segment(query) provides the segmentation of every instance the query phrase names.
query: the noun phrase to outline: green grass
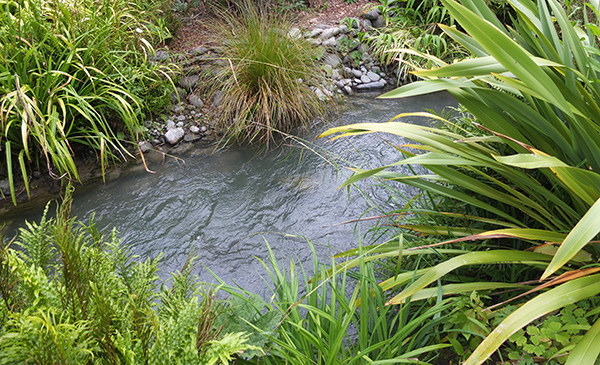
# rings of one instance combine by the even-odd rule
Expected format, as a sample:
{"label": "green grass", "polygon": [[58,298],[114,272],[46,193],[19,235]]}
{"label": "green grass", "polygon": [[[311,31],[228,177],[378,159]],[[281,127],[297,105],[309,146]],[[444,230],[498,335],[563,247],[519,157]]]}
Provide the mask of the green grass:
{"label": "green grass", "polygon": [[[19,175],[27,186],[27,176],[33,168],[45,171],[54,178],[79,179],[75,157],[80,144],[96,150],[103,168],[110,160],[124,158],[128,153],[123,140],[136,140],[142,130],[140,121],[146,109],[146,98],[161,93],[155,89],[164,89],[168,84],[164,66],[149,66],[145,56],[153,52],[152,45],[170,36],[162,23],[158,9],[160,2],[128,2],[120,0],[87,1],[73,2],[28,0],[24,1],[7,1],[0,4],[0,104],[0,139],[4,156],[0,163],[2,168],[6,169],[12,185]],[[15,194],[13,190],[12,197],[16,205]],[[15,169],[21,167],[21,175]]]}

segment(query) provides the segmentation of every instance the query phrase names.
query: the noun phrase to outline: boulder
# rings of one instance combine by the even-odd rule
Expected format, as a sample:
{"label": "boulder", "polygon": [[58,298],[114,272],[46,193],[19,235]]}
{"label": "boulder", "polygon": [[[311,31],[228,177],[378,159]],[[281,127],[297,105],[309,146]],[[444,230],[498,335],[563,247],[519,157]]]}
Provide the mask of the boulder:
{"label": "boulder", "polygon": [[326,29],[321,33],[320,38],[324,40],[329,39],[336,36],[340,33],[340,29],[336,27],[332,28],[330,28]]}
{"label": "boulder", "polygon": [[333,68],[337,68],[340,64],[342,62],[339,56],[335,54],[329,53],[325,55],[324,64],[329,65]]}
{"label": "boulder", "polygon": [[198,95],[194,94],[190,94],[187,99],[190,104],[198,108],[202,108],[204,105],[203,101],[202,100]]}

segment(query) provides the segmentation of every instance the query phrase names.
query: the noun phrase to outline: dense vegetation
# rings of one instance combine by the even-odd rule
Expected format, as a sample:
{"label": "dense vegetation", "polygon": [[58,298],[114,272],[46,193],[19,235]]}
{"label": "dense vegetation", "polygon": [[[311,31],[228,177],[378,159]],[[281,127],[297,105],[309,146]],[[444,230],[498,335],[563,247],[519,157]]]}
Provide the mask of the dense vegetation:
{"label": "dense vegetation", "polygon": [[[441,26],[445,33],[472,55],[463,61],[447,64],[437,60],[438,68],[414,73],[427,80],[407,85],[381,97],[388,98],[402,97],[443,90],[450,92],[469,112],[466,117],[474,121],[470,126],[464,118],[456,123],[432,115],[443,124],[438,129],[397,122],[382,124],[358,124],[332,129],[326,135],[339,132],[348,135],[378,132],[398,134],[423,144],[411,146],[420,153],[400,150],[405,158],[396,164],[419,164],[429,169],[433,175],[405,176],[388,170],[392,165],[357,173],[348,183],[371,176],[403,182],[455,203],[440,205],[423,217],[425,224],[406,226],[423,234],[449,237],[433,246],[447,247],[453,243],[469,241],[485,241],[483,246],[468,245],[468,251],[448,253],[451,258],[424,270],[419,278],[391,299],[388,304],[401,303],[451,272],[468,265],[508,264],[526,263],[529,267],[512,280],[520,281],[539,270],[540,284],[525,294],[537,294],[524,302],[490,333],[465,362],[469,364],[481,363],[502,345],[513,333],[540,317],[586,298],[596,298],[600,290],[597,246],[592,243],[600,231],[598,212],[600,208],[599,141],[599,109],[597,28],[588,16],[596,19],[598,9],[587,3],[589,12],[583,12],[583,28],[570,20],[559,3],[553,0],[534,2],[526,0],[512,2],[518,16],[512,27],[505,26],[482,2],[465,0],[460,3],[443,0],[444,6],[467,33],[460,32],[455,27]],[[592,347],[600,332],[600,322],[596,322],[579,342],[570,342],[568,364],[594,363],[600,350]],[[476,281],[438,287],[446,293],[461,292],[463,288],[503,286],[497,282]],[[393,243],[372,249],[394,255],[403,254]],[[394,279],[385,288],[396,287],[407,282]],[[415,250],[426,251],[430,248],[420,247]]]}
{"label": "dense vegetation", "polygon": [[[584,9],[563,6],[555,0],[514,0],[509,8],[497,2],[491,10],[482,0],[442,0],[380,4],[391,26],[371,41],[383,54],[398,45],[391,30],[409,28],[420,34],[412,41],[393,51],[394,57],[420,61],[414,75],[424,79],[390,92],[382,97],[395,98],[446,90],[462,104],[452,116],[423,113],[438,124],[429,127],[399,122],[351,125],[330,129],[323,136],[393,133],[418,143],[393,147],[399,162],[370,170],[358,170],[343,186],[371,177],[390,184],[403,183],[419,188],[423,193],[390,213],[367,237],[391,236],[387,242],[345,252],[326,266],[315,260],[309,271],[301,265],[285,267],[272,255],[265,265],[273,294],[271,300],[223,284],[215,288],[206,287],[192,275],[193,257],[164,284],[157,277],[159,259],[140,261],[120,244],[115,232],[100,233],[92,220],[84,225],[70,217],[70,190],[55,216],[23,227],[14,242],[1,245],[0,257],[0,363],[229,363],[326,364],[449,363],[450,359],[476,365],[488,361],[507,363],[598,364],[600,331],[600,281],[597,240],[600,229],[600,142],[598,4],[584,3]],[[59,173],[73,173],[68,135],[99,149],[103,156],[122,148],[111,123],[124,112],[129,119],[121,129],[135,136],[140,94],[122,88],[138,79],[154,83],[158,70],[136,60],[149,46],[137,34],[160,34],[160,21],[130,25],[117,42],[131,42],[127,52],[116,51],[100,41],[103,33],[96,28],[82,33],[104,48],[62,47],[58,53],[42,41],[75,44],[69,23],[75,15],[61,2],[59,13],[36,11],[7,2],[2,28],[3,44],[22,58],[4,67],[37,66],[37,72],[5,71],[1,79],[17,87],[3,96],[2,116],[8,171],[14,157],[24,170],[35,154]],[[242,140],[260,139],[256,130],[275,121],[307,118],[320,110],[316,99],[301,107],[285,98],[292,91],[316,95],[298,80],[313,67],[309,49],[285,31],[279,32],[256,13],[242,7],[229,18],[238,28],[228,36],[224,109],[241,123],[231,134]],[[422,175],[402,175],[393,168],[400,165],[421,165],[429,170]],[[51,83],[43,89],[23,86],[28,78]],[[81,96],[86,87],[95,91],[108,89],[102,98]],[[41,33],[40,47],[19,47],[29,39]],[[31,12],[28,33],[21,33],[24,9]],[[103,59],[115,53],[118,67]],[[92,59],[107,69],[85,66]],[[58,65],[54,72],[44,73],[49,64]],[[88,27],[84,17],[76,27]]]}
{"label": "dense vegetation", "polygon": [[0,161],[0,169],[10,182],[12,199],[15,203],[15,180],[21,180],[27,188],[31,170],[45,171],[53,177],[78,179],[76,161],[82,146],[90,147],[96,151],[103,169],[109,159],[123,157],[129,153],[123,141],[136,140],[141,132],[141,121],[145,112],[165,106],[170,100],[169,82],[165,67],[148,63],[146,58],[154,52],[152,45],[171,37],[162,13],[165,1],[78,1],[13,0],[0,3],[0,141],[4,157]]}
{"label": "dense vegetation", "polygon": [[298,33],[294,35],[290,22],[281,14],[276,15],[262,7],[254,5],[248,1],[240,1],[236,11],[217,11],[221,18],[215,27],[217,38],[222,40],[224,52],[222,56],[225,60],[215,76],[215,89],[222,93],[221,109],[218,124],[219,129],[224,130],[226,141],[232,141],[268,144],[273,138],[273,133],[288,133],[297,126],[309,123],[319,116],[323,115],[326,109],[326,101],[331,106],[334,100],[323,93],[315,93],[316,88],[321,88],[324,83],[317,64],[317,53],[312,45]]}

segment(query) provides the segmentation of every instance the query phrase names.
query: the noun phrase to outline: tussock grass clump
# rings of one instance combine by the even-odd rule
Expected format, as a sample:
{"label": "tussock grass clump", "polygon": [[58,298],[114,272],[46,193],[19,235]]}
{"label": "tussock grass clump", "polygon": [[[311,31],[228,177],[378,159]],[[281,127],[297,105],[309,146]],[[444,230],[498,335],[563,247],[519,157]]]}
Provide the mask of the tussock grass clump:
{"label": "tussock grass clump", "polygon": [[314,91],[314,87],[318,87],[321,74],[316,63],[314,50],[310,43],[299,36],[292,35],[290,22],[282,14],[274,15],[249,3],[243,3],[237,13],[221,12],[222,18],[217,30],[224,47],[224,62],[216,77],[216,89],[222,90],[222,111],[217,125],[225,131],[225,141],[236,140],[240,142],[267,143],[272,140],[274,131],[287,133],[297,126],[303,124],[324,113],[326,104]]}

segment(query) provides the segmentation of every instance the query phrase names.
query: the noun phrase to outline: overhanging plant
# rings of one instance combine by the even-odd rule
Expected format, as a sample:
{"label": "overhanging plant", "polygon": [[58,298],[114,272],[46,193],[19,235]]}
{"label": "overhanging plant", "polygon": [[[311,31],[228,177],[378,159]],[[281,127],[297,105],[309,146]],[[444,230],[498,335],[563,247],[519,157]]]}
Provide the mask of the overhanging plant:
{"label": "overhanging plant", "polygon": [[[541,280],[560,274],[531,291],[542,293],[529,300],[502,322],[469,357],[467,364],[481,364],[513,333],[535,319],[574,302],[600,293],[600,271],[593,262],[599,251],[590,243],[600,232],[600,153],[600,119],[598,73],[600,69],[595,34],[598,26],[586,24],[583,29],[573,25],[556,0],[542,0],[536,3],[526,0],[516,0],[511,3],[518,16],[512,28],[504,26],[481,0],[465,0],[460,4],[452,0],[442,0],[443,4],[467,33],[442,25],[446,33],[471,53],[471,58],[450,65],[437,60],[441,67],[431,70],[418,70],[415,74],[426,79],[390,92],[384,98],[406,97],[444,90],[450,92],[476,119],[483,133],[474,135],[464,130],[456,132],[396,122],[380,124],[357,124],[328,130],[324,135],[339,133],[343,136],[378,132],[398,134],[421,144],[409,146],[422,153],[414,155],[398,147],[409,157],[395,164],[420,164],[432,171],[431,175],[407,176],[391,171],[392,165],[366,171],[359,169],[346,185],[370,176],[403,182],[475,207],[481,216],[470,219],[488,223],[488,228],[478,231],[464,227],[408,227],[427,234],[447,234],[453,237],[441,244],[470,240],[513,238],[539,252],[495,250],[463,254],[423,271],[419,278],[387,303],[398,304],[454,270],[465,265],[514,262],[545,267]],[[570,353],[567,364],[592,363],[598,356],[600,349],[591,346],[600,334],[600,325],[596,322]],[[380,285],[390,288],[407,282],[392,278]],[[378,251],[398,255],[398,249],[389,245]],[[580,262],[575,256],[583,250],[589,254],[587,262]],[[594,15],[598,14],[598,5],[586,4]]]}

